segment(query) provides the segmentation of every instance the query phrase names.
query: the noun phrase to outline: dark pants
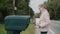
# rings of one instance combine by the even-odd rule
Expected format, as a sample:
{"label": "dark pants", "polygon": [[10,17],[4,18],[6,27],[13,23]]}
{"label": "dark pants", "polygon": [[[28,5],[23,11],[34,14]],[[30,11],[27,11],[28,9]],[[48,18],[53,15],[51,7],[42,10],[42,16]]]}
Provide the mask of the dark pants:
{"label": "dark pants", "polygon": [[47,32],[41,32],[41,34],[47,34]]}

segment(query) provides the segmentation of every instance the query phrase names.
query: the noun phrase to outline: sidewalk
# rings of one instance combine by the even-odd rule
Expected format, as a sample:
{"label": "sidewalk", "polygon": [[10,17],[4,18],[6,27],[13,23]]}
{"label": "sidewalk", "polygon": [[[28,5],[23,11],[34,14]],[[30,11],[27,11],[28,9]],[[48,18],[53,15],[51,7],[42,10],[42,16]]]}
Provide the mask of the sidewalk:
{"label": "sidewalk", "polygon": [[[35,34],[41,34],[38,28],[35,29]],[[49,28],[48,34],[52,34],[50,29]]]}

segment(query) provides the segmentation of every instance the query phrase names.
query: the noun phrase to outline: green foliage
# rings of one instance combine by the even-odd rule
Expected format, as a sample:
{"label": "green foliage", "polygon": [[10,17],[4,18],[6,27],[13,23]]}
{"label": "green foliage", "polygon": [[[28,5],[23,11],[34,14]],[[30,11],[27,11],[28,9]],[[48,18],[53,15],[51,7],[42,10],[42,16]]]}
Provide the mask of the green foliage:
{"label": "green foliage", "polygon": [[8,8],[12,8],[13,7],[12,2],[12,0],[0,0],[0,8],[4,8],[7,7]]}
{"label": "green foliage", "polygon": [[[18,11],[17,9],[17,14],[20,15],[28,15],[33,16],[34,12],[33,12],[32,8],[29,7],[29,0],[18,0],[17,5]],[[28,2],[27,3],[27,1],[28,1]]]}
{"label": "green foliage", "polygon": [[47,1],[46,5],[51,17],[51,19],[55,19],[56,20],[60,19],[60,15],[59,17],[60,13],[60,3],[59,5],[60,1],[60,0],[48,0],[48,3]]}
{"label": "green foliage", "polygon": [[[29,0],[14,0],[16,1],[15,5],[16,3],[15,7],[16,5],[17,9],[16,13],[19,15],[28,15],[29,14],[29,10],[33,15],[33,11],[29,6]],[[0,0],[0,8],[4,9],[2,10],[7,9],[9,14],[11,12],[12,14],[13,8],[13,0]]]}
{"label": "green foliage", "polygon": [[[33,9],[29,7],[29,0],[14,0],[16,1],[15,5],[17,8],[16,12],[15,10],[16,15],[30,15],[32,17],[34,14],[33,10],[31,10]],[[12,12],[14,11],[13,8],[14,7],[13,4],[13,0],[0,0],[0,11],[2,14],[3,18],[6,16],[15,14]]]}
{"label": "green foliage", "polygon": [[35,18],[40,18],[40,13],[37,13],[33,16],[35,16]]}

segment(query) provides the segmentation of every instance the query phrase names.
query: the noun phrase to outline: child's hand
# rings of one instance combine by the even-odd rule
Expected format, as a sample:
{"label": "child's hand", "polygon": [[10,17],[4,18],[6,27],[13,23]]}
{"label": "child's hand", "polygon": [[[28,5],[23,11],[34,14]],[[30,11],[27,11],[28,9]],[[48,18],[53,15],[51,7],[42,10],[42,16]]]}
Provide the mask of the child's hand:
{"label": "child's hand", "polygon": [[35,25],[36,25],[36,23],[32,23]]}
{"label": "child's hand", "polygon": [[39,26],[39,28],[45,28],[46,26],[43,27]]}
{"label": "child's hand", "polygon": [[41,28],[41,26],[38,27]]}

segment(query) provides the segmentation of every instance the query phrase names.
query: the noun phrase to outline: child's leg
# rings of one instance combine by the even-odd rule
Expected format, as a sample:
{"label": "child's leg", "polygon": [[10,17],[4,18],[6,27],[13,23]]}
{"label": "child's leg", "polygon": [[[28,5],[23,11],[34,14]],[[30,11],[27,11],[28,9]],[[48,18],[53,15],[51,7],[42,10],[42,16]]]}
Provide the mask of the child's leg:
{"label": "child's leg", "polygon": [[47,34],[47,32],[41,32],[41,34]]}

